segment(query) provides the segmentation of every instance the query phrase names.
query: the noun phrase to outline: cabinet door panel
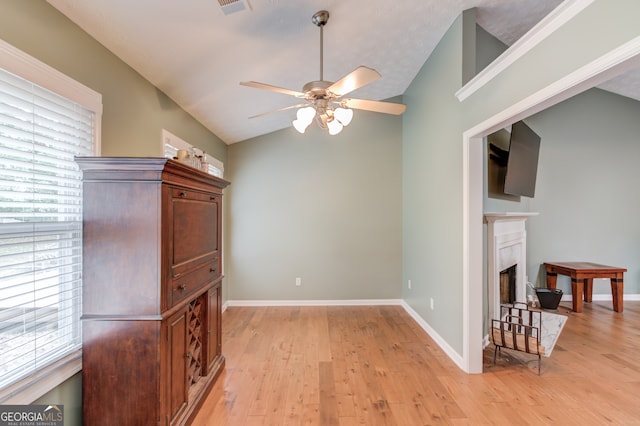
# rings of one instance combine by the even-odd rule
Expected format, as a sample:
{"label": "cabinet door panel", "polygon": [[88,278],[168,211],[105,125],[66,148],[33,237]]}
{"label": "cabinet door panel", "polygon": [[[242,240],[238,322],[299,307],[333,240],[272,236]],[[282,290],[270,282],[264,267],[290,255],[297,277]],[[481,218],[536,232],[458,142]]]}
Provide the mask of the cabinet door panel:
{"label": "cabinet door panel", "polygon": [[169,416],[171,423],[177,417],[186,406],[188,401],[187,362],[187,338],[188,334],[187,311],[183,310],[171,317],[168,321],[168,353],[169,357],[168,361],[169,367],[168,385],[169,389]]}
{"label": "cabinet door panel", "polygon": [[177,191],[177,196],[172,197],[173,239],[172,266],[174,275],[183,273],[214,257],[218,251],[218,231],[219,197],[214,194],[203,193],[192,191],[174,190],[174,196]]}
{"label": "cabinet door panel", "polygon": [[221,354],[221,287],[218,285],[209,290],[209,299],[207,309],[207,355],[207,368],[211,370]]}

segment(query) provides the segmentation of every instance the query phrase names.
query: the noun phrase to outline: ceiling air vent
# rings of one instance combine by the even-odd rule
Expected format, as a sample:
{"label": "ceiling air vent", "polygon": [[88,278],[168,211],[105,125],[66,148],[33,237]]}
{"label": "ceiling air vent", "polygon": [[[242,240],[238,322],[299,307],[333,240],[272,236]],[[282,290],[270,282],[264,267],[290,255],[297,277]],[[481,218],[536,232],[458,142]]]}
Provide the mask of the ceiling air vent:
{"label": "ceiling air vent", "polygon": [[249,5],[249,0],[218,0],[219,5],[220,4],[222,12],[226,15],[247,10],[251,10],[250,3]]}

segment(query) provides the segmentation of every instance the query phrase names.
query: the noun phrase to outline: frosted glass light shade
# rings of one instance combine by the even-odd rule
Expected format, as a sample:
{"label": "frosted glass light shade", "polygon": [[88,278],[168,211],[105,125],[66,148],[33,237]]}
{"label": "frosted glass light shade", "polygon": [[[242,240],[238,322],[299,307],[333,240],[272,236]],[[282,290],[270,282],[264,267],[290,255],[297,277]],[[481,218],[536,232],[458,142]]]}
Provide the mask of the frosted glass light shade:
{"label": "frosted glass light shade", "polygon": [[315,108],[311,107],[306,107],[298,109],[297,114],[297,119],[292,122],[293,125],[296,130],[301,133],[304,133],[306,129],[312,122],[314,118],[316,113]]}
{"label": "frosted glass light shade", "polygon": [[312,122],[304,122],[299,119],[295,119],[292,123],[294,127],[299,133],[303,134],[307,128],[311,123]]}
{"label": "frosted glass light shade", "polygon": [[343,126],[347,126],[351,121],[353,117],[353,110],[339,107],[335,110],[334,115],[334,116]]}
{"label": "frosted glass light shade", "polygon": [[297,118],[300,120],[304,122],[311,123],[316,114],[316,109],[310,106],[298,109],[297,114]]}
{"label": "frosted glass light shade", "polygon": [[328,130],[330,135],[335,135],[341,132],[343,128],[343,126],[337,119],[333,119],[333,120],[327,122],[327,124]]}

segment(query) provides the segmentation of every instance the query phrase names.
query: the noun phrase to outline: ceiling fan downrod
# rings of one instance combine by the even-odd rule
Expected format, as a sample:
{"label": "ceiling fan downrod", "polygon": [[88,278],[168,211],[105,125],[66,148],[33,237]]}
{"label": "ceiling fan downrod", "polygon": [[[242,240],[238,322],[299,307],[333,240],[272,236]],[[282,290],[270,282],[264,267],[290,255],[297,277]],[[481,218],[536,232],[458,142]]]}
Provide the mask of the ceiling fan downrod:
{"label": "ceiling fan downrod", "polygon": [[313,23],[320,28],[320,81],[323,81],[323,29],[324,25],[328,22],[329,16],[329,12],[325,10],[322,10],[315,13],[312,18]]}

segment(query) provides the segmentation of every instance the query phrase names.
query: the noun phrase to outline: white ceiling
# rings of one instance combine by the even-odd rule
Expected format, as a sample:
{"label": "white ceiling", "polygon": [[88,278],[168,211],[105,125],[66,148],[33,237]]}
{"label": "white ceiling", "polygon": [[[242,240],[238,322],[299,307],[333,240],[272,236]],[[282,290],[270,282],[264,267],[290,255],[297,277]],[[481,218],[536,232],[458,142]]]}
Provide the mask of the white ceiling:
{"label": "white ceiling", "polygon": [[295,109],[251,119],[247,117],[298,103],[298,99],[282,94],[241,86],[238,82],[252,80],[299,91],[306,82],[319,79],[320,31],[310,20],[317,10],[328,10],[331,16],[324,30],[324,80],[335,81],[362,64],[375,69],[383,76],[379,80],[352,93],[350,97],[380,100],[403,94],[425,61],[453,21],[464,10],[476,6],[478,23],[489,32],[510,45],[559,4],[561,0],[246,0],[249,8],[225,16],[217,0],[47,0],[55,7],[171,98],[227,144],[233,143],[288,127],[295,116]]}

